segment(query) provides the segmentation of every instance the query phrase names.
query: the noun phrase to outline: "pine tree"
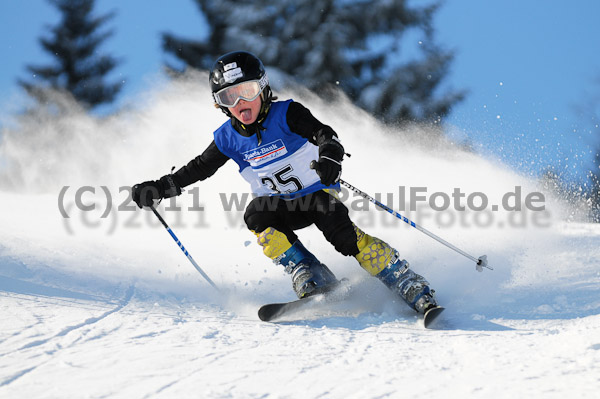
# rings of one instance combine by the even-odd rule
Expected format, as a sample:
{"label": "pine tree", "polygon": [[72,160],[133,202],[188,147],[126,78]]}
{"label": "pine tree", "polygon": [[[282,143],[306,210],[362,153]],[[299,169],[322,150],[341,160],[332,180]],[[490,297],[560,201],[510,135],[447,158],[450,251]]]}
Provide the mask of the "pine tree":
{"label": "pine tree", "polygon": [[594,164],[593,169],[590,173],[591,183],[590,195],[593,206],[593,212],[592,217],[594,222],[600,223],[600,76],[598,76],[595,81],[595,92],[593,97],[588,102],[589,115],[591,120],[591,128],[596,140],[596,151],[594,157]]}
{"label": "pine tree", "polygon": [[594,160],[594,169],[590,173],[591,186],[589,191],[589,195],[592,206],[592,213],[591,218],[595,223],[600,223],[600,146],[595,155]]}
{"label": "pine tree", "polygon": [[[209,69],[216,58],[229,51],[246,50],[257,54],[268,67],[275,67],[322,96],[330,96],[334,87],[340,87],[353,102],[387,122],[399,123],[412,122],[437,122],[447,115],[452,106],[463,98],[464,92],[438,93],[440,84],[447,74],[453,55],[435,43],[431,19],[438,8],[438,3],[420,7],[409,7],[404,0],[371,1],[361,0],[282,0],[275,2],[268,0],[255,0],[242,3],[230,0],[194,0],[210,25],[210,34],[207,40],[184,39],[168,33],[163,34],[163,49],[186,67]],[[403,55],[406,33],[411,30],[420,31],[421,43],[415,57],[409,58]],[[171,70],[182,71],[174,65],[167,65]]]}
{"label": "pine tree", "polygon": [[106,39],[112,35],[112,31],[99,32],[99,29],[109,20],[114,17],[114,12],[97,17],[92,14],[95,0],[48,0],[51,4],[58,8],[61,14],[61,21],[55,26],[50,28],[50,35],[39,39],[40,45],[55,59],[51,66],[26,66],[33,78],[29,81],[19,80],[19,84],[33,97],[43,104],[47,103],[50,99],[49,92],[54,91],[70,93],[80,104],[87,108],[93,108],[99,105],[112,102],[122,87],[122,82],[107,83],[103,80],[116,66],[118,62],[111,56],[98,54],[98,48]]}
{"label": "pine tree", "polygon": [[590,83],[587,88],[582,94],[578,103],[575,104],[574,109],[580,118],[584,126],[589,126],[589,132],[595,142],[595,150],[593,154],[592,165],[586,176],[589,180],[585,184],[585,194],[589,200],[591,207],[591,220],[600,224],[600,75],[597,75]]}

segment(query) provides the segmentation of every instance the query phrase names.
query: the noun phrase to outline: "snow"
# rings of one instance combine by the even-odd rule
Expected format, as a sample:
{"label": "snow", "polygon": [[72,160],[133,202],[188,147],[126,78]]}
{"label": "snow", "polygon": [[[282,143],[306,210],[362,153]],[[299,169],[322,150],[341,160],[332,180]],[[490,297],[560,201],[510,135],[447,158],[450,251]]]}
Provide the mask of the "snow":
{"label": "snow", "polygon": [[[244,194],[248,189],[232,163],[177,199],[178,212],[159,207],[189,253],[224,292],[220,296],[204,281],[150,212],[128,209],[126,186],[167,173],[172,165],[182,166],[205,148],[224,115],[213,109],[203,75],[196,83],[166,84],[140,96],[136,107],[101,123],[78,114],[66,117],[58,126],[40,120],[30,134],[43,135],[45,146],[28,145],[36,140],[5,132],[0,149],[3,158],[0,226],[0,398],[274,398],[409,397],[418,393],[436,397],[596,397],[600,382],[600,225],[562,222],[569,210],[546,193],[545,212],[489,212],[484,220],[476,211],[436,213],[424,206],[406,215],[475,257],[486,254],[494,271],[475,272],[475,264],[384,212],[352,210],[352,218],[361,228],[393,244],[417,271],[425,275],[436,290],[439,301],[447,307],[435,329],[424,330],[420,319],[357,266],[355,260],[339,256],[314,227],[298,232],[304,244],[338,275],[348,277],[362,296],[323,311],[323,317],[274,323],[259,322],[256,312],[260,304],[293,299],[288,275],[263,256],[254,236],[243,227],[243,209],[224,213],[220,195]],[[435,192],[484,192],[492,204],[501,204],[502,196],[520,186],[524,194],[540,190],[535,183],[491,160],[441,144],[427,146],[394,136],[366,114],[344,103],[324,104],[305,93],[278,93],[283,100],[293,95],[338,132],[352,157],[344,161],[344,178],[371,195],[391,193],[397,208],[399,187],[427,187],[428,196]],[[81,193],[82,205],[96,204],[96,210],[83,211],[76,204],[77,189],[86,185],[96,190]],[[61,217],[61,205],[70,217]],[[58,197],[67,185],[61,204]],[[108,217],[102,217],[110,202]]]}

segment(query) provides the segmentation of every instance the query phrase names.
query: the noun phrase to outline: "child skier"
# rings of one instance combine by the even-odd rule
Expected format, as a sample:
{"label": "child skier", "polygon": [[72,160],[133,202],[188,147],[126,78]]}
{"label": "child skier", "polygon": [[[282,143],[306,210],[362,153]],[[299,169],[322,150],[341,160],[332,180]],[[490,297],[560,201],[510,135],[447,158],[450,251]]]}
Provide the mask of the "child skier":
{"label": "child skier", "polygon": [[[213,65],[209,78],[215,106],[221,109],[230,119],[214,132],[214,140],[203,153],[178,170],[155,181],[148,181],[132,186],[132,197],[139,207],[151,206],[156,199],[168,198],[181,194],[182,188],[212,176],[227,160],[232,159],[238,164],[240,174],[250,183],[252,191],[257,195],[248,205],[244,217],[247,227],[256,235],[265,255],[284,268],[291,276],[294,291],[299,298],[330,290],[339,282],[332,272],[302,245],[294,231],[314,224],[341,255],[355,257],[362,268],[380,280],[417,312],[423,313],[436,304],[433,292],[424,278],[410,270],[407,261],[401,260],[397,251],[381,240],[366,233],[351,222],[345,205],[337,199],[344,149],[333,129],[317,120],[305,106],[291,100],[279,101],[273,96],[263,64],[256,56],[247,52],[239,51],[223,55]],[[312,160],[318,160],[314,169],[310,167]]]}

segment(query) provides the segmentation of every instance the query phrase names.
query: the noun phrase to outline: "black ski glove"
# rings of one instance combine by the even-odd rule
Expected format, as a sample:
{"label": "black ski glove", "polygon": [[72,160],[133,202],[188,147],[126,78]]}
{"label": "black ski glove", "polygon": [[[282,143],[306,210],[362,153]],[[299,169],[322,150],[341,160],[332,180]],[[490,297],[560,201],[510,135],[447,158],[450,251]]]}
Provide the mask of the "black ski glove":
{"label": "black ski glove", "polygon": [[341,176],[341,171],[342,167],[341,163],[344,155],[344,149],[336,136],[333,136],[319,145],[319,159],[315,169],[320,178],[322,184],[329,186],[337,183]]}
{"label": "black ski glove", "polygon": [[341,176],[341,162],[336,161],[328,157],[320,156],[317,165],[315,169],[320,178],[321,183],[327,186],[333,185],[338,181]]}
{"label": "black ski glove", "polygon": [[169,174],[162,177],[161,179],[153,181],[148,181],[132,186],[132,200],[141,208],[144,206],[150,206],[154,205],[154,200],[162,199],[180,195],[182,191],[180,187],[173,178],[173,175]]}

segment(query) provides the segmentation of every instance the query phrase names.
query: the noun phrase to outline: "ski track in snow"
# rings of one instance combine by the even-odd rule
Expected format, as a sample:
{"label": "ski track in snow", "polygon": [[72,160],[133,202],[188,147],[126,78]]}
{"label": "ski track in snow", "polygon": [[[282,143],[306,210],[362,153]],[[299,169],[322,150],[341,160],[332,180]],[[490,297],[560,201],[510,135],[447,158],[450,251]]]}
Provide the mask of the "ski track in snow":
{"label": "ski track in snow", "polygon": [[[571,320],[469,320],[463,315],[452,314],[437,330],[425,330],[418,319],[409,314],[399,318],[394,315],[366,313],[353,318],[331,316],[316,320],[278,323],[260,323],[256,318],[236,314],[216,305],[179,303],[175,300],[137,301],[131,288],[118,306],[106,310],[107,303],[80,301],[59,301],[50,297],[32,301],[21,294],[2,295],[2,303],[27,315],[36,313],[39,307],[51,305],[54,321],[27,325],[25,336],[12,336],[2,342],[0,393],[6,397],[297,397],[300,391],[304,397],[378,397],[421,394],[434,375],[437,384],[426,389],[433,394],[500,396],[516,394],[558,397],[573,389],[582,397],[592,397],[596,393],[600,353],[600,315]],[[85,321],[73,324],[74,313]],[[14,372],[14,364],[27,365]]]}
{"label": "ski track in snow", "polygon": [[[226,165],[214,178],[198,184],[204,215],[190,210],[192,196],[182,195],[179,213],[161,211],[191,255],[225,293],[217,295],[188,262],[165,231],[148,212],[135,209],[112,211],[103,219],[102,185],[114,192],[113,203],[125,204],[119,187],[165,174],[173,163],[186,164],[212,140],[209,132],[224,121],[213,109],[205,87],[172,86],[144,96],[146,107],[98,124],[80,116],[65,120],[53,134],[51,123],[41,130],[39,139],[63,143],[53,156],[52,145],[19,145],[20,137],[0,144],[0,154],[28,167],[16,172],[24,192],[0,191],[4,211],[0,215],[0,398],[392,398],[413,396],[503,398],[516,397],[595,398],[600,387],[600,225],[557,223],[545,228],[488,226],[480,229],[469,226],[441,228],[432,216],[421,224],[477,257],[485,252],[495,271],[475,272],[474,264],[403,224],[390,224],[386,212],[354,212],[355,223],[397,246],[415,270],[424,274],[436,289],[439,301],[447,308],[433,329],[425,330],[419,317],[392,297],[379,282],[365,275],[352,259],[340,257],[314,228],[298,232],[304,243],[340,277],[349,277],[360,296],[322,309],[318,317],[269,323],[260,322],[256,313],[261,304],[292,299],[289,277],[264,257],[253,236],[243,226],[242,212],[222,212],[219,193],[231,193],[231,186],[245,187],[232,165]],[[383,129],[362,112],[348,106],[324,104],[309,97],[302,102],[341,133],[345,148],[355,155],[344,163],[344,177],[368,192],[397,189],[398,185],[430,187],[430,191],[452,192],[453,184],[468,192],[482,191],[496,198],[520,184],[524,192],[536,189],[535,184],[495,163],[455,150],[414,148],[378,132]],[[85,204],[94,199],[101,209],[83,214],[74,206],[73,193],[79,185],[96,186],[98,194],[86,193]],[[71,186],[65,206],[71,217],[63,218],[57,208],[57,196],[64,186]],[[380,169],[397,173],[372,174],[362,166],[376,158]],[[560,221],[563,208],[547,199],[553,218]],[[364,132],[370,132],[370,140],[365,143]]]}
{"label": "ski track in snow", "polygon": [[[9,357],[16,352],[21,353],[29,349],[40,346],[44,346],[43,352],[47,355],[53,356],[57,351],[70,348],[84,338],[82,335],[78,334],[76,330],[86,329],[85,336],[93,324],[101,321],[112,314],[119,311],[128,304],[132,297],[135,289],[132,285],[127,291],[123,300],[115,307],[96,317],[91,317],[78,324],[67,326],[56,334],[47,338],[37,339],[27,343],[14,351],[5,353],[0,353],[1,357]],[[49,361],[46,359],[36,366],[31,367],[18,371],[14,376],[10,377],[5,380],[0,382],[0,387],[11,384],[23,376],[33,371]],[[64,337],[69,334],[72,340],[73,335],[77,337],[67,345],[61,344],[56,344],[60,337]],[[43,320],[37,320],[35,325],[43,323]],[[34,328],[36,325],[24,327],[27,329]],[[87,339],[97,339],[101,337],[97,336]],[[19,332],[15,332],[13,336],[19,335]],[[19,308],[23,308],[20,304],[16,304]]]}

